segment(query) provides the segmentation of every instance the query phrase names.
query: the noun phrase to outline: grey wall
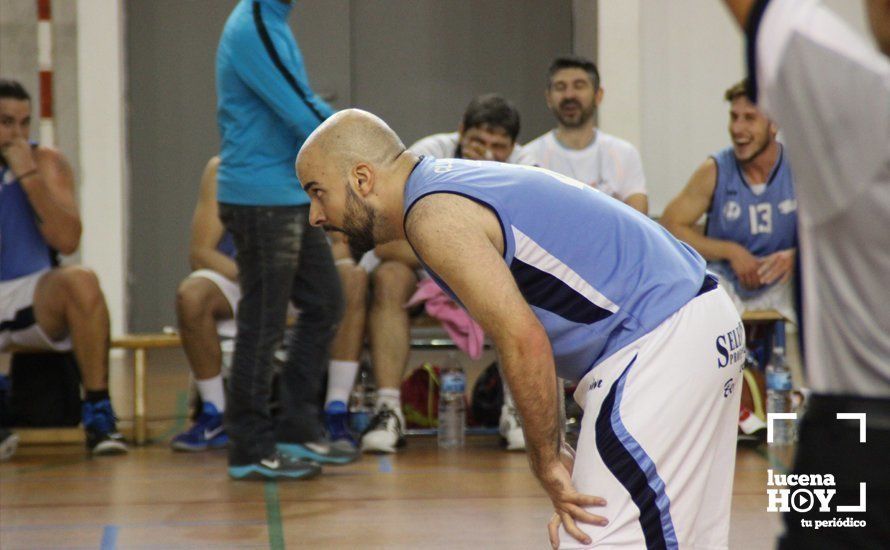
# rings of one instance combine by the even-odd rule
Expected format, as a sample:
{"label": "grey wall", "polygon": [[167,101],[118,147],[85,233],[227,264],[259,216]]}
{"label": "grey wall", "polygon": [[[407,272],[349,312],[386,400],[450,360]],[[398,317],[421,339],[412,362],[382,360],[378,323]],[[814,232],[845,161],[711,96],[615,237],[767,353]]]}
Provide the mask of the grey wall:
{"label": "grey wall", "polygon": [[430,133],[456,130],[462,113],[472,97],[485,92],[499,92],[515,102],[522,116],[521,142],[528,141],[547,130],[553,122],[543,100],[545,70],[554,56],[570,52],[572,48],[571,2],[550,0],[409,0],[399,1],[357,0],[352,3],[352,98],[355,105],[376,113],[389,122],[407,144]]}
{"label": "grey wall", "polygon": [[[572,50],[572,0],[298,0],[290,21],[305,57],[313,88],[338,108],[357,106],[373,111],[389,121],[408,143],[430,133],[455,130],[466,105],[475,94],[498,91],[515,101],[523,116],[522,142],[548,130],[552,122],[543,100],[544,72],[552,57]],[[219,144],[215,119],[214,60],[219,34],[235,0],[134,0],[126,3],[127,16],[126,31],[131,185],[129,294],[131,331],[154,330],[175,322],[173,303],[176,285],[188,272],[187,251],[190,220],[202,168]]]}
{"label": "grey wall", "polygon": [[[75,174],[79,174],[78,157],[77,55],[76,3],[69,0],[53,0],[51,6],[54,73],[54,99],[56,147],[63,152],[71,163]],[[37,17],[35,0],[0,0],[0,76],[20,81],[32,96],[32,139],[39,141],[39,102],[40,94],[38,76],[39,72],[37,52]]]}

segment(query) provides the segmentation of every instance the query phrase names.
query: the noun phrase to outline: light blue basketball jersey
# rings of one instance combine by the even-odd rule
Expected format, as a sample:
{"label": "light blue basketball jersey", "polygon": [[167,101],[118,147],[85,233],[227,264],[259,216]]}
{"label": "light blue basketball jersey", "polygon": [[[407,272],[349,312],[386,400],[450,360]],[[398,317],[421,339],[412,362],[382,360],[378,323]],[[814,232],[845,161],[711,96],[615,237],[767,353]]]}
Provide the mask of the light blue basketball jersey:
{"label": "light blue basketball jersey", "polygon": [[0,281],[6,281],[26,276],[51,267],[51,250],[37,226],[35,213],[24,190],[8,167],[0,167]]}
{"label": "light blue basketball jersey", "polygon": [[[768,178],[766,187],[762,194],[756,195],[745,180],[731,146],[713,154],[717,167],[717,179],[711,206],[708,212],[705,235],[712,238],[736,242],[744,247],[756,257],[763,257],[778,251],[797,247],[797,208],[793,185],[792,171],[783,151],[780,155]],[[752,299],[771,287],[765,286],[752,291],[742,288],[735,273],[727,261],[711,262],[709,267],[731,286],[742,299]]]}
{"label": "light blue basketball jersey", "polygon": [[[410,175],[405,187],[405,213],[421,198],[432,193],[453,193],[467,197],[489,207],[500,219],[505,245],[504,258],[520,290],[549,335],[559,376],[579,381],[593,366],[652,330],[697,295],[702,288],[705,275],[705,262],[697,253],[640,212],[576,180],[540,168],[492,162],[423,158]],[[428,266],[427,271],[453,297],[453,293]]]}

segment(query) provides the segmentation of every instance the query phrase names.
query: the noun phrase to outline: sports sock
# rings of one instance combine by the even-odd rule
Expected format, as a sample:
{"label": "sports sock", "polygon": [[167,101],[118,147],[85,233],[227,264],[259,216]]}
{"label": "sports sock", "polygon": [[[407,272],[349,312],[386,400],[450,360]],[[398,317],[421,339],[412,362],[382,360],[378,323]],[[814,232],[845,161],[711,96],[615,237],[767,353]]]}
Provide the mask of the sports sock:
{"label": "sports sock", "polygon": [[330,360],[329,364],[327,390],[325,404],[326,408],[332,401],[340,401],[347,404],[349,403],[349,397],[354,385],[355,380],[360,364],[356,361]]}
{"label": "sports sock", "polygon": [[202,380],[196,380],[196,384],[202,401],[213,404],[219,413],[223,413],[225,409],[225,395],[222,375],[220,374],[214,377]]}
{"label": "sports sock", "polygon": [[90,403],[97,403],[106,400],[110,400],[108,388],[100,390],[86,390],[85,400]]}
{"label": "sports sock", "polygon": [[384,405],[394,411],[401,411],[400,389],[394,388],[380,388],[377,393],[377,401],[375,407],[375,411],[379,411]]}

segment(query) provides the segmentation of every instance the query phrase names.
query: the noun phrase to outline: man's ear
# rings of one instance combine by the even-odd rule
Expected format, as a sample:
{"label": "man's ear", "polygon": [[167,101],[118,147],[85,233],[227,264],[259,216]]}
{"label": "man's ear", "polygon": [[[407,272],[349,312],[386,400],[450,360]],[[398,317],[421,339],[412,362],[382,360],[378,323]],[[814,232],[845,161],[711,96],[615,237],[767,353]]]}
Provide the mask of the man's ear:
{"label": "man's ear", "polygon": [[548,108],[552,110],[554,108],[554,104],[551,99],[551,97],[550,92],[551,88],[549,84],[545,89],[544,91],[545,101]]}
{"label": "man's ear", "polygon": [[604,95],[604,88],[601,86],[596,90],[595,95],[595,105],[598,107],[601,103],[603,99]]}
{"label": "man's ear", "polygon": [[374,172],[370,165],[363,163],[359,163],[352,168],[351,175],[351,183],[354,187],[357,194],[364,198],[373,192],[375,183]]}

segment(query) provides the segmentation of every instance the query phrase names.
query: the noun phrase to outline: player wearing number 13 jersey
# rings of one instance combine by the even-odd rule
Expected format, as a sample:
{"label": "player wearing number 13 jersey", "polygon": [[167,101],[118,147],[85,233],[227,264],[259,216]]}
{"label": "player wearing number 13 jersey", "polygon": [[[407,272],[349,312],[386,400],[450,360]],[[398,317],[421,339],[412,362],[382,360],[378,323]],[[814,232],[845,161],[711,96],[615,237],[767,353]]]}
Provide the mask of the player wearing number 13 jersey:
{"label": "player wearing number 13 jersey", "polygon": [[[791,277],[797,246],[797,208],[791,168],[783,147],[777,140],[777,128],[747,97],[743,81],[726,90],[725,99],[730,103],[729,132],[733,144],[709,157],[693,175],[686,187],[668,206],[663,213],[662,222],[678,238],[690,244],[709,261],[709,269],[718,275],[741,313],[747,310],[776,309],[792,322],[796,320],[792,302]],[[706,214],[706,224],[703,236],[695,226],[702,214]]]}

